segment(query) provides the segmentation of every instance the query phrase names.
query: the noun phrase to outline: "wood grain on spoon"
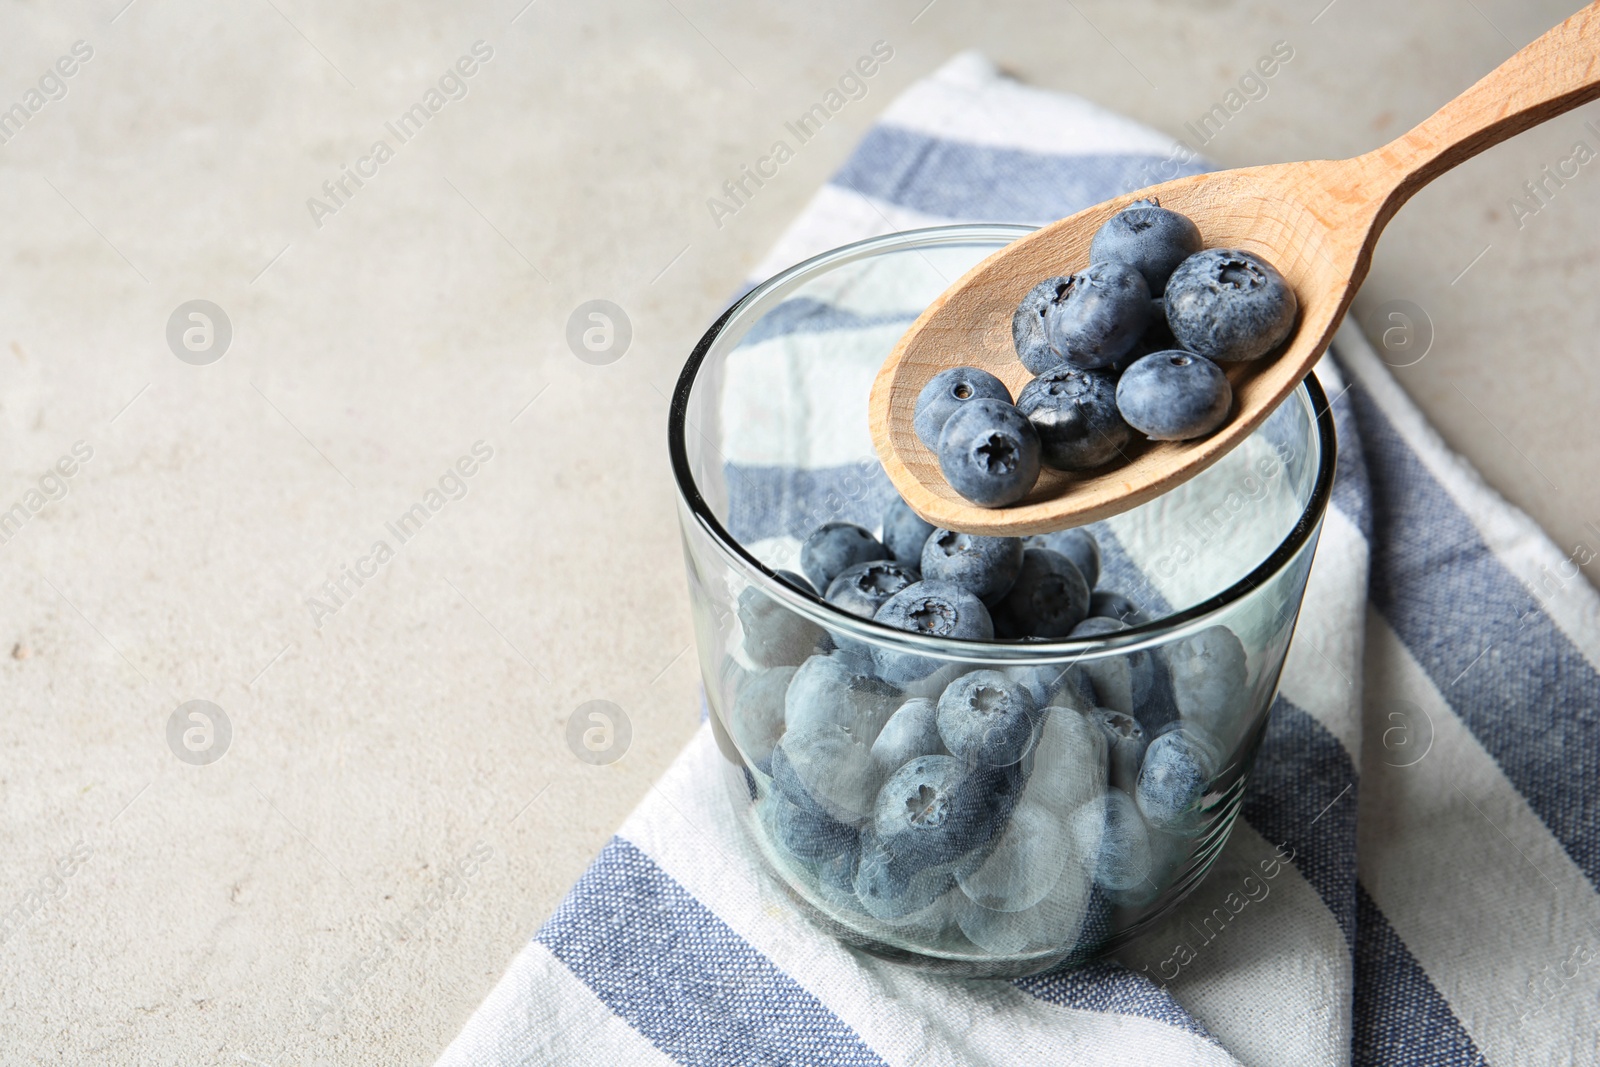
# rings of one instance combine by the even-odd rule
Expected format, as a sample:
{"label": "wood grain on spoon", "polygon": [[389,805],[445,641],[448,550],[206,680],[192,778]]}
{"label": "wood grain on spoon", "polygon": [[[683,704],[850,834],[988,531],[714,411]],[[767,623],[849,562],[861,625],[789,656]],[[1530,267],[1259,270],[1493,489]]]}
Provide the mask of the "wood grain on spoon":
{"label": "wood grain on spoon", "polygon": [[[1040,229],[990,256],[935,299],[901,338],[873,383],[869,414],[875,447],[895,487],[915,511],[941,527],[977,534],[1014,536],[1085,524],[1137,506],[1204,470],[1255,430],[1298,384],[1325,350],[1368,270],[1375,241],[1390,218],[1417,190],[1456,165],[1494,144],[1600,96],[1600,2],[1593,3],[1533,42],[1420,125],[1382,148],[1352,159],[1290,163],[1206,174],[1175,180],[1112,200]],[[1235,392],[1231,420],[1206,439],[1177,443],[1136,442],[1125,449],[1127,462],[1095,472],[1071,474],[1045,469],[1030,496],[1010,507],[990,509],[971,504],[949,488],[932,453],[913,432],[913,412],[920,389],[940,370],[967,364],[997,375],[1016,395],[1032,376],[1016,357],[1011,331],[1012,315],[1025,294],[1040,280],[1086,267],[1090,241],[1101,224],[1132,201],[1150,196],[1195,220],[1207,247],[1241,248],[1274,263],[1294,289],[1300,308],[1295,332],[1281,351],[1255,361],[1222,365]]]}

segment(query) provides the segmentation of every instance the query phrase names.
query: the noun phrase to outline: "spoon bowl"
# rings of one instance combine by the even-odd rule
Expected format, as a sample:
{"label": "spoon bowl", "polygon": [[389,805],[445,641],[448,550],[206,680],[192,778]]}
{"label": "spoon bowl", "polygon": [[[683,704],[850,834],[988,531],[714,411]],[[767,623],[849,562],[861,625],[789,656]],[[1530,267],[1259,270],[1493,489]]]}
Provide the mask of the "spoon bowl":
{"label": "spoon bowl", "polygon": [[[1326,349],[1369,268],[1374,246],[1384,226],[1411,195],[1441,174],[1495,143],[1600,96],[1600,6],[1597,1],[1540,37],[1417,127],[1382,148],[1351,159],[1287,163],[1190,176],[1130,193],[1051,224],[1000,250],[961,277],[923,312],[898,342],[874,381],[869,408],[873,441],[892,483],[912,508],[936,526],[979,535],[1018,536],[1090,523],[1139,505],[1199,473],[1251,434],[1303,378]],[[1227,422],[1206,438],[1181,442],[1134,441],[1124,448],[1122,461],[1098,471],[1068,473],[1045,468],[1028,497],[1005,508],[983,508],[961,497],[945,482],[936,457],[913,432],[915,400],[931,377],[953,366],[974,366],[993,373],[1016,395],[1032,376],[1017,358],[1011,332],[1012,316],[1023,297],[1042,279],[1081,271],[1089,262],[1090,241],[1103,223],[1132,202],[1151,197],[1194,220],[1207,248],[1240,249],[1261,255],[1281,272],[1297,296],[1299,311],[1294,332],[1279,350],[1257,360],[1221,364],[1233,389],[1233,410]]]}

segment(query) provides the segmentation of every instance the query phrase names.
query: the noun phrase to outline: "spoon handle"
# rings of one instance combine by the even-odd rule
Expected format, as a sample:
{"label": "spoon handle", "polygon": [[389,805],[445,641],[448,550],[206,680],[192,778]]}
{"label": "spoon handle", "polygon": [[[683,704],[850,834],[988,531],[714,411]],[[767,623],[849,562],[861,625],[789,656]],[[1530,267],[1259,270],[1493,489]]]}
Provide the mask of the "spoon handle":
{"label": "spoon handle", "polygon": [[1597,0],[1533,41],[1416,127],[1368,156],[1371,163],[1388,171],[1393,184],[1384,215],[1392,215],[1413,193],[1447,171],[1489,147],[1600,96],[1600,4]]}

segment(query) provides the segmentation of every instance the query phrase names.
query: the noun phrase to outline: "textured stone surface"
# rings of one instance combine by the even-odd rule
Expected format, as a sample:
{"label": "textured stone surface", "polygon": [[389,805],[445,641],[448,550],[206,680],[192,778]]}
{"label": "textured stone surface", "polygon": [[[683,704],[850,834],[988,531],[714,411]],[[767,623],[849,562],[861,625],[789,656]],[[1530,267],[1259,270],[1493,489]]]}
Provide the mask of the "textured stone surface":
{"label": "textured stone surface", "polygon": [[[976,45],[1030,81],[1092,97],[1178,137],[1280,38],[1296,56],[1204,149],[1225,165],[1357,153],[1398,132],[1567,13],[1571,2],[1225,2],[932,4],[717,7],[707,3],[306,4],[113,1],[0,5],[0,104],[18,100],[79,39],[95,54],[0,152],[0,510],[12,506],[81,440],[94,454],[0,550],[0,916],[0,1042],[13,1062],[425,1063],[444,1046],[507,962],[695,728],[695,663],[664,439],[666,394],[698,332],[893,94],[961,48]],[[1387,299],[1425,307],[1438,334],[1428,358],[1397,373],[1451,442],[1567,546],[1600,546],[1595,410],[1600,162],[1587,165],[1519,228],[1507,201],[1581,139],[1600,148],[1596,105],[1468,163],[1417,198],[1383,242],[1356,312],[1370,328]],[[892,63],[740,211],[715,223],[704,205],[880,37],[897,49]],[[495,51],[451,100],[318,227],[306,205],[479,39]],[[209,367],[176,360],[164,335],[173,308],[198,297],[222,306],[234,327],[229,351]],[[600,297],[627,309],[633,343],[615,364],[581,363],[564,341],[570,311]],[[612,765],[584,763],[567,746],[567,717],[588,700],[611,700],[630,717],[632,747]],[[168,717],[191,698],[223,707],[233,731],[226,756],[205,767],[181,762],[168,747]],[[386,530],[480,440],[494,453],[405,544]],[[307,599],[356,564],[373,573],[337,611],[315,618]],[[394,558],[359,564],[381,538]]]}

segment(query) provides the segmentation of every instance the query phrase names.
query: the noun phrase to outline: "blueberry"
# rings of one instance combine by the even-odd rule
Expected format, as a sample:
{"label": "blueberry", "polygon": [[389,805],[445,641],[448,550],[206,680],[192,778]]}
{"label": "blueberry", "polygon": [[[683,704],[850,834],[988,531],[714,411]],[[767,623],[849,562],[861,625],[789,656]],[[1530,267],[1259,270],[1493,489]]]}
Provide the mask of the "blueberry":
{"label": "blueberry", "polygon": [[1109,782],[1117,789],[1131,791],[1135,788],[1139,771],[1148,742],[1146,731],[1137,719],[1131,715],[1106,708],[1096,708],[1092,714],[1106,735],[1109,755]]}
{"label": "blueberry", "polygon": [[[977,597],[952,583],[925,579],[893,595],[878,611],[875,621],[894,628],[922,635],[971,640],[989,640],[994,636],[993,625],[988,611]],[[939,661],[884,646],[875,646],[873,654],[880,676],[897,685],[933,674],[941,665]]]}
{"label": "blueberry", "polygon": [[779,578],[799,591],[811,596],[815,596],[819,593],[809,580],[797,573],[789,570],[780,569],[775,572]]}
{"label": "blueberry", "polygon": [[972,668],[968,663],[957,661],[944,661],[930,668],[930,673],[905,682],[902,687],[906,699],[926,699],[936,702],[950,682]]}
{"label": "blueberry", "polygon": [[1130,671],[1130,693],[1133,704],[1133,714],[1143,726],[1148,737],[1152,737],[1179,718],[1167,658],[1167,651],[1161,648],[1154,648],[1128,655],[1148,658],[1149,670],[1137,666]]}
{"label": "blueberry", "polygon": [[814,653],[832,645],[829,637],[823,629],[752,586],[740,592],[736,609],[743,634],[743,650],[751,662],[759,667],[796,666]]}
{"label": "blueberry", "polygon": [[869,747],[884,724],[901,702],[897,687],[873,675],[869,658],[848,652],[837,651],[829,654],[812,656],[793,674],[785,697],[784,712],[787,731],[806,730],[826,725],[840,729],[859,744]]}
{"label": "blueberry", "polygon": [[796,672],[796,667],[784,666],[761,671],[742,685],[734,702],[728,727],[745,759],[764,773],[768,773],[773,749],[784,732],[785,700],[789,684]]}
{"label": "blueberry", "polygon": [[925,542],[921,563],[921,572],[925,581],[938,581],[951,583],[971,593],[988,604],[994,604],[1008,592],[1021,572],[1024,556],[1024,545],[1020,538],[980,536],[938,529]]}
{"label": "blueberry", "polygon": [[1150,876],[1152,863],[1151,846],[1147,829],[1135,803],[1121,788],[1108,791],[1104,808],[1104,821],[1094,879],[1104,889],[1115,893],[1129,891],[1145,882]]}
{"label": "blueberry", "polygon": [[1090,616],[1112,618],[1132,626],[1148,621],[1137,605],[1121,593],[1107,590],[1093,592],[1090,603]]}
{"label": "blueberry", "polygon": [[816,811],[822,810],[789,757],[783,742],[785,738],[781,738],[774,748],[770,761],[770,771],[772,790],[770,795],[781,797],[789,803]]}
{"label": "blueberry", "polygon": [[820,726],[789,728],[774,751],[771,766],[774,786],[792,803],[802,808],[822,812],[834,820],[852,826],[861,826],[870,818],[883,775],[871,758],[869,744],[859,742],[846,731],[836,726],[825,724]]}
{"label": "blueberry", "polygon": [[802,571],[816,590],[826,592],[835,577],[851,566],[860,563],[888,558],[888,550],[864,528],[850,523],[832,522],[815,529],[802,545],[800,555]]}
{"label": "blueberry", "polygon": [[1165,301],[1159,298],[1152,300],[1151,322],[1134,346],[1116,361],[1110,369],[1119,375],[1139,359],[1156,352],[1179,349],[1183,347],[1174,337],[1166,321]]}
{"label": "blueberry", "polygon": [[1242,250],[1210,249],[1188,257],[1172,274],[1165,292],[1167,319],[1173,333],[1183,347],[1211,359],[1227,361],[1258,359],[1284,341],[1292,331],[1297,311],[1296,295],[1276,268],[1258,256]]}
{"label": "blueberry", "polygon": [[714,741],[721,756],[735,767],[747,773],[746,757],[731,735],[722,710],[709,708],[709,702],[703,698],[702,707]]}
{"label": "blueberry", "polygon": [[945,747],[956,758],[968,764],[989,767],[1007,767],[1022,759],[1034,742],[1036,729],[1036,705],[1025,687],[998,671],[985,669],[971,672],[953,681],[938,701],[938,729]]}
{"label": "blueberry", "polygon": [[1031,908],[1047,896],[1072,856],[1073,846],[1069,824],[1044,807],[1025,800],[1016,804],[1005,827],[981,864],[958,877],[958,884],[969,899],[985,908],[1013,913]]}
{"label": "blueberry", "polygon": [[[1137,718],[1148,734],[1169,722],[1176,715],[1164,684],[1165,664],[1156,650],[1133,650],[1085,660],[1079,666],[1092,682],[1098,705]],[[1073,630],[1073,638],[1086,638],[1113,634],[1129,628],[1125,623],[1106,617],[1090,617]]]}
{"label": "blueberry", "polygon": [[1031,535],[1023,540],[1025,548],[1044,548],[1063,555],[1075,564],[1092,591],[1099,579],[1101,566],[1101,555],[1097,540],[1082,527],[1042,534]]}
{"label": "blueberry", "polygon": [[904,500],[897,497],[884,514],[882,541],[895,561],[906,564],[914,568],[919,567],[924,543],[935,530],[934,526],[916,514]]}
{"label": "blueberry", "polygon": [[1050,306],[1044,319],[1046,337],[1068,366],[1083,369],[1108,368],[1134,346],[1147,327],[1151,310],[1151,293],[1143,276],[1134,268],[1118,263],[1101,261],[1070,277],[1063,295]]}
{"label": "blueberry", "polygon": [[1036,665],[1012,667],[1006,669],[1007,676],[1025,686],[1038,708],[1063,707],[1085,712],[1091,711],[1096,705],[1092,685],[1080,666],[1074,663],[1045,663]]}
{"label": "blueberry", "polygon": [[1107,744],[1104,732],[1090,716],[1072,708],[1055,706],[1040,712],[1041,723],[1038,740],[1031,755],[1032,771],[1023,793],[1023,800],[1043,805],[1061,818],[1067,818],[1103,793],[1107,782]]}
{"label": "blueberry", "polygon": [[1051,951],[1065,951],[1076,947],[1084,933],[1093,898],[1092,869],[1075,858],[1068,861],[1045,897],[1031,907],[1020,911],[1003,911],[985,907],[962,896],[957,916],[958,927],[966,937],[990,955],[1004,957],[1032,956]]}
{"label": "blueberry", "polygon": [[[1070,668],[1053,664],[1009,666],[1003,670],[1006,675],[1026,689],[1036,708],[1042,708],[1050,705],[1049,694],[1061,675]],[[1044,641],[1043,639],[1027,638],[1028,642]]]}
{"label": "blueberry", "polygon": [[1035,285],[1022,300],[1013,316],[1012,329],[1014,346],[1019,359],[1030,372],[1036,375],[1048,372],[1062,363],[1062,354],[1053,347],[1047,335],[1045,323],[1055,304],[1065,297],[1072,284],[1071,277],[1059,276],[1044,280]]}
{"label": "blueberry", "polygon": [[1103,616],[1091,616],[1084,617],[1079,624],[1075,626],[1071,634],[1073,638],[1084,638],[1097,637],[1115,633],[1128,628],[1121,620]]}
{"label": "blueberry", "polygon": [[970,401],[984,399],[1010,404],[1013,398],[1004,383],[988,372],[972,367],[955,367],[937,373],[920,392],[914,409],[913,428],[919,439],[931,450],[937,450],[941,431],[951,415]]}
{"label": "blueberry", "polygon": [[997,828],[996,800],[1007,779],[997,771],[971,768],[952,756],[924,756],[911,761],[889,776],[877,795],[872,812],[872,834],[889,866],[908,872],[953,862],[966,854],[982,849],[993,837]]}
{"label": "blueberry", "polygon": [[796,859],[809,862],[823,861],[848,852],[856,845],[858,834],[854,828],[836,821],[820,810],[794,804],[778,793],[771,793],[761,802],[761,812],[764,825],[775,844]]}
{"label": "blueberry", "polygon": [[886,845],[872,832],[864,832],[861,836],[860,852],[855,871],[853,885],[855,897],[861,908],[878,919],[890,921],[910,916],[927,908],[954,887],[954,879],[948,870],[938,866],[925,864]]}
{"label": "blueberry", "polygon": [[858,617],[872,619],[879,607],[895,593],[920,580],[920,576],[915,567],[890,560],[874,560],[848,567],[838,575],[828,587],[826,600],[838,608]]}
{"label": "blueberry", "polygon": [[863,910],[860,901],[855,895],[854,884],[861,852],[860,843],[860,834],[856,833],[845,850],[820,862],[816,869],[818,886],[821,897],[830,906],[841,911],[858,913]]}
{"label": "blueberry", "polygon": [[[1116,655],[1085,661],[1078,667],[1092,683],[1096,704],[1111,710],[1134,717],[1144,729],[1146,736],[1151,736],[1178,717],[1162,651],[1148,649],[1123,652]],[[1127,624],[1104,617],[1092,617],[1074,631],[1073,637],[1087,637],[1116,632],[1127,628]]]}
{"label": "blueberry", "polygon": [[867,913],[882,930],[898,944],[937,950],[950,939],[948,931],[955,928],[954,901],[963,894],[954,893],[955,881],[942,867],[907,872],[876,844],[869,832],[863,832],[859,848],[823,863],[818,868],[818,885],[824,901],[845,913]]}
{"label": "blueberry", "polygon": [[1139,810],[1152,827],[1180,835],[1191,836],[1203,828],[1200,804],[1206,792],[1215,760],[1211,745],[1198,731],[1179,727],[1155,736],[1146,750],[1136,789],[1136,799]]}
{"label": "blueberry", "polygon": [[1090,598],[1089,588],[1078,568],[1068,558],[1047,549],[1029,548],[1024,551],[1023,564],[1019,576],[1005,596],[994,606],[992,616],[997,636],[1012,639],[1028,636],[1063,639],[1086,617]]}
{"label": "blueberry", "polygon": [[881,607],[874,618],[878,622],[910,633],[969,640],[990,640],[993,636],[992,622],[987,610],[978,598],[966,590],[950,582],[925,578],[894,595]]}
{"label": "blueberry", "polygon": [[1089,470],[1120,458],[1133,433],[1116,408],[1116,377],[1108,371],[1080,370],[1063,364],[1035,378],[1019,393],[1016,408],[1031,423],[1041,443],[1041,462],[1048,467],[1066,471]]}
{"label": "blueberry", "polygon": [[1069,671],[1061,678],[1051,696],[1050,706],[1069,708],[1086,713],[1095,707],[1092,681],[1082,669],[1082,665],[1075,662]]}
{"label": "blueberry", "polygon": [[966,403],[944,423],[936,450],[941,471],[951,488],[970,502],[986,507],[1003,507],[1023,499],[1031,491],[1040,473],[1041,451],[1039,438],[1031,423],[1009,403],[986,399]]}
{"label": "blueberry", "polygon": [[1227,626],[1217,625],[1176,643],[1169,649],[1167,660],[1177,709],[1185,721],[1193,722],[1215,738],[1226,738],[1234,732],[1249,710],[1247,656],[1240,640]]}
{"label": "blueberry", "polygon": [[871,746],[871,755],[886,773],[890,773],[920,756],[945,754],[938,730],[936,701],[925,698],[915,698],[905,702],[888,720]]}
{"label": "blueberry", "polygon": [[1151,293],[1159,296],[1167,286],[1169,277],[1182,262],[1203,248],[1202,239],[1197,226],[1181,213],[1161,207],[1155,198],[1133,202],[1104,223],[1091,240],[1090,262],[1114,261],[1133,267],[1145,278]]}
{"label": "blueberry", "polygon": [[1170,350],[1145,356],[1129,367],[1119,380],[1117,388],[1117,405],[1122,416],[1130,426],[1154,440],[1188,440],[1208,434],[1225,422],[1232,407],[1232,390],[1226,376],[1216,364],[1199,355],[1181,350]]}
{"label": "blueberry", "polygon": [[[701,710],[710,726],[710,733],[724,759],[735,766],[744,766],[746,759],[728,732],[728,723],[734,715],[734,707],[738,707],[740,694],[760,670],[747,670],[732,656],[724,656],[717,668],[717,679],[714,686],[701,686]],[[712,692],[724,697],[718,701],[712,699]]]}

